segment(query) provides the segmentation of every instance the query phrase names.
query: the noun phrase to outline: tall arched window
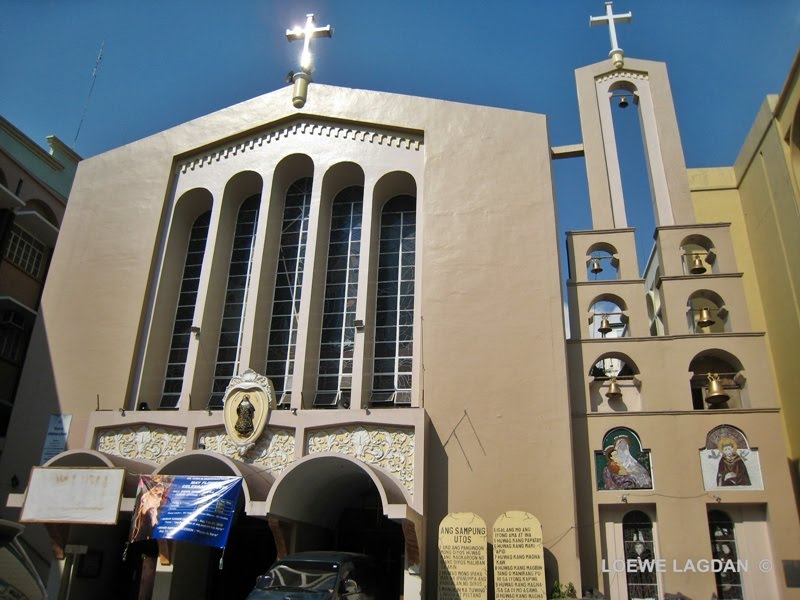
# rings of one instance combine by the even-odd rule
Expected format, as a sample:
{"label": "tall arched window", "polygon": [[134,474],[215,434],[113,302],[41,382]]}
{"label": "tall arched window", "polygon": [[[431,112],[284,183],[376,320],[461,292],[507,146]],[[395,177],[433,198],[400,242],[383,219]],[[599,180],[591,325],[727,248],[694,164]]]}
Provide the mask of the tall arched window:
{"label": "tall arched window", "polygon": [[413,342],[415,255],[416,229],[416,202],[415,197],[404,195],[395,197],[385,204],[381,215],[380,244],[376,310],[374,374],[371,405],[409,405],[411,399]]}
{"label": "tall arched window", "polygon": [[211,214],[210,210],[197,217],[192,226],[182,278],[167,365],[165,380],[160,403],[160,409],[170,409],[177,408],[181,391],[196,302],[202,264],[208,233]]}
{"label": "tall arched window", "polygon": [[628,599],[659,599],[656,566],[652,563],[656,559],[653,538],[653,527],[650,519],[643,511],[631,511],[623,517],[623,539],[626,564],[635,566],[631,571],[629,567],[626,571]]}
{"label": "tall arched window", "polygon": [[317,391],[314,400],[314,407],[349,406],[351,393],[355,332],[354,324],[358,282],[363,200],[363,187],[351,186],[339,192],[332,205],[325,294],[322,325]]}
{"label": "tall arched window", "polygon": [[260,203],[260,194],[255,194],[244,201],[239,210],[235,229],[222,319],[211,395],[208,406],[212,408],[221,408],[225,390],[235,372],[241,346],[242,322],[251,270],[253,244],[255,240],[255,232]]}
{"label": "tall arched window", "polygon": [[291,381],[294,370],[295,349],[297,334],[310,208],[312,184],[312,178],[308,177],[298,180],[289,187],[286,195],[284,208],[272,311],[266,367],[266,374],[272,381],[281,405],[288,408],[290,403]]}
{"label": "tall arched window", "polygon": [[717,594],[718,599],[734,599],[741,600],[745,598],[741,577],[737,563],[739,556],[734,531],[734,525],[730,517],[722,511],[712,510],[708,515],[710,539],[713,559],[720,560],[721,569],[715,571]]}

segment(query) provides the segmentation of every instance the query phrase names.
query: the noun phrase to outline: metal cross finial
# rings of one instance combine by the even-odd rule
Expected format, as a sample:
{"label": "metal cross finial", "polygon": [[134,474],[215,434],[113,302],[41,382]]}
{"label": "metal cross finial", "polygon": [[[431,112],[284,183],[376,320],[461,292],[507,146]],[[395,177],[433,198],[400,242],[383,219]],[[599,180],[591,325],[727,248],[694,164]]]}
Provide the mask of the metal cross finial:
{"label": "metal cross finial", "polygon": [[313,70],[312,57],[310,50],[310,45],[311,39],[318,37],[332,37],[333,31],[330,25],[323,27],[316,27],[314,16],[313,14],[306,14],[307,21],[304,28],[297,27],[286,31],[287,38],[290,42],[296,40],[303,40],[304,44],[301,56],[300,63],[301,68],[308,74]]}
{"label": "metal cross finial", "polygon": [[590,26],[603,25],[607,23],[609,27],[610,39],[612,48],[609,55],[617,68],[621,68],[623,64],[624,51],[618,45],[616,30],[616,22],[623,23],[630,23],[632,19],[632,12],[621,14],[614,14],[612,6],[614,2],[605,2],[606,8],[606,15],[597,17],[590,16]]}

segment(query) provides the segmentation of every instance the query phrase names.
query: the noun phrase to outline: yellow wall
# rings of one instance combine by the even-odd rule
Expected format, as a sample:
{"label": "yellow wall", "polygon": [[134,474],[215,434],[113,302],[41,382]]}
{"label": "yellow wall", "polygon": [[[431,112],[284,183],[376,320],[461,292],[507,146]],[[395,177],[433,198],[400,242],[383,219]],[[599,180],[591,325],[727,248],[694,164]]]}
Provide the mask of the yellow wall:
{"label": "yellow wall", "polygon": [[[756,330],[762,328],[767,334],[767,341],[782,406],[783,416],[796,491],[800,480],[800,405],[797,401],[797,344],[800,338],[800,262],[797,255],[800,250],[800,196],[797,189],[796,174],[792,172],[792,156],[797,154],[797,143],[782,126],[781,122],[796,123],[800,92],[796,64],[781,97],[769,97],[762,107],[734,167],[689,170],[690,184],[698,222],[730,221],[739,268],[743,271],[750,317]],[[791,118],[783,117],[786,112],[791,113]]]}

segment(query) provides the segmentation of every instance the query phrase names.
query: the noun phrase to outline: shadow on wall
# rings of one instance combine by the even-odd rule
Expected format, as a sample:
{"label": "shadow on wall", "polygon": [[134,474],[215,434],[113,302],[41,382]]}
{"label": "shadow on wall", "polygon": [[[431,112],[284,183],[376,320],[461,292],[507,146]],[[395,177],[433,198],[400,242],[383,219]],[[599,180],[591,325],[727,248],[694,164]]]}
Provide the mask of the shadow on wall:
{"label": "shadow on wall", "polygon": [[[58,390],[53,369],[46,324],[46,305],[42,304],[28,346],[26,365],[19,383],[3,452],[0,456],[0,518],[15,520],[19,517],[19,510],[6,508],[9,494],[24,492],[27,488],[29,476],[33,466],[39,465],[49,424],[50,415],[64,413],[59,404]],[[47,581],[50,565],[48,557],[52,556],[50,537],[43,526],[31,524],[19,537],[24,540],[36,570],[43,581]],[[72,422],[72,438],[82,439],[84,432],[76,432],[76,423]]]}
{"label": "shadow on wall", "polygon": [[438,532],[439,524],[448,512],[448,458],[444,446],[435,429],[430,427],[431,435],[426,449],[428,457],[426,492],[428,497],[423,500],[428,512],[426,516],[426,539],[424,544],[429,550],[426,554],[426,596],[430,598],[436,598],[438,593]]}

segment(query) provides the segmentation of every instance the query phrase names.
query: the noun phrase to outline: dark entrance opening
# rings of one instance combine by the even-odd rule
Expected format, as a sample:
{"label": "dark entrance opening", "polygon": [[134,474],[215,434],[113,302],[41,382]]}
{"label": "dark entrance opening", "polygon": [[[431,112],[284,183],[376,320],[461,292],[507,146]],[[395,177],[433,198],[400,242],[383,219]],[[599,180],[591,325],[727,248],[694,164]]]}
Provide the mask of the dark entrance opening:
{"label": "dark entrance opening", "polygon": [[336,530],[335,549],[366,554],[372,556],[379,571],[377,580],[383,582],[382,591],[385,598],[399,598],[402,594],[404,562],[404,538],[401,525],[385,517],[377,490],[373,487],[368,492],[354,498],[352,503],[344,508],[339,519]]}
{"label": "dark entrance opening", "polygon": [[[241,515],[231,530],[224,554],[218,550],[212,550],[209,568],[208,600],[227,600],[233,598],[245,598],[253,588],[257,576],[263,574],[276,559],[276,550],[273,535],[266,520]],[[224,568],[219,569],[220,558]]]}
{"label": "dark entrance opening", "polygon": [[[326,473],[329,478],[322,489],[295,490],[287,493],[305,493],[302,511],[295,511],[291,518],[294,523],[294,551],[332,550],[362,553],[372,557],[376,568],[375,579],[379,583],[378,598],[396,600],[403,595],[404,552],[405,546],[402,526],[386,517],[378,490],[370,477],[359,468],[341,461],[334,467],[332,461]],[[318,468],[327,462],[320,461],[314,468],[310,468],[302,475],[307,478]],[[331,471],[338,471],[337,476],[331,475]],[[298,471],[298,480],[303,469]]]}

